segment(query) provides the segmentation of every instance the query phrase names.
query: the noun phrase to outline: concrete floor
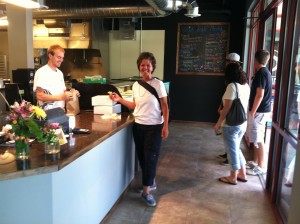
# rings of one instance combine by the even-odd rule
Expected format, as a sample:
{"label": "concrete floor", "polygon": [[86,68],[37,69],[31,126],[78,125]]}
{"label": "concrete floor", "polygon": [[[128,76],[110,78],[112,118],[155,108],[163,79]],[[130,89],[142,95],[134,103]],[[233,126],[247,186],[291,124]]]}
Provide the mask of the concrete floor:
{"label": "concrete floor", "polygon": [[[109,214],[103,223],[110,224],[216,224],[234,224],[238,223],[249,224],[273,224],[277,223],[274,217],[269,199],[266,194],[258,176],[248,176],[248,183],[238,182],[238,185],[230,185],[219,182],[218,178],[229,174],[229,166],[222,166],[216,155],[223,154],[224,150],[223,140],[221,136],[216,136],[213,131],[213,124],[194,122],[171,121],[169,129],[170,133],[168,140],[164,141],[162,145],[156,180],[158,189],[153,194],[157,201],[157,206],[153,208],[147,206],[140,196],[136,189],[141,183],[140,172],[138,172],[128,191],[120,201]],[[247,160],[251,154],[242,143],[241,147]]]}

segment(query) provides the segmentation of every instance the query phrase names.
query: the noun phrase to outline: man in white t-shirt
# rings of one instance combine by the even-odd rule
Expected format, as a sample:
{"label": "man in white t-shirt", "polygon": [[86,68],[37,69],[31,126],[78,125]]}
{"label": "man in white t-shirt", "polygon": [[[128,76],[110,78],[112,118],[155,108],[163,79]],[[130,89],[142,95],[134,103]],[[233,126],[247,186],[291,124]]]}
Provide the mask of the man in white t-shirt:
{"label": "man in white t-shirt", "polygon": [[[49,47],[47,52],[48,58],[48,63],[36,71],[34,81],[33,91],[37,92],[36,93],[36,97],[38,101],[38,105],[42,107],[44,110],[48,110],[54,108],[60,107],[65,109],[65,101],[71,100],[73,95],[70,91],[66,91],[66,87],[65,85],[63,73],[58,69],[63,61],[65,51],[61,46],[57,45],[53,45]],[[77,90],[75,95],[79,96],[79,92]]]}

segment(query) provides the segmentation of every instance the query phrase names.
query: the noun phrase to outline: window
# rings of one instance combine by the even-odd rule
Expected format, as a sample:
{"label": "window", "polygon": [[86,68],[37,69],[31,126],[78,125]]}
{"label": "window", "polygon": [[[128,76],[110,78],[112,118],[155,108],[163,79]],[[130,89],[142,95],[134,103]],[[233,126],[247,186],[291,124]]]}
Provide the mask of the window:
{"label": "window", "polygon": [[265,9],[269,6],[267,5],[271,5],[269,4],[274,0],[264,0],[264,9]]}
{"label": "window", "polygon": [[[288,223],[288,213],[289,215],[291,197],[293,185],[293,177],[295,165],[295,160],[297,152],[297,141],[299,141],[299,135],[300,95],[300,28],[300,24],[296,22],[300,20],[300,3],[298,0],[295,19],[293,25],[293,29],[292,42],[291,44],[292,46],[290,50],[291,60],[287,62],[283,65],[286,66],[288,71],[286,77],[289,83],[288,90],[287,100],[286,115],[285,124],[284,122],[285,131],[283,135],[283,145],[281,149],[281,156],[280,160],[278,180],[277,185],[278,189],[276,197],[276,205],[284,223]],[[290,47],[289,43],[286,43]]]}
{"label": "window", "polygon": [[[300,53],[300,37],[299,33],[300,33],[299,27],[296,27],[295,26],[294,45],[294,54],[292,58],[292,62],[290,74],[291,74],[290,81],[290,88],[289,98],[288,103],[289,101],[288,113],[289,115],[286,127],[291,134],[292,135],[297,139],[299,126],[300,106]],[[296,22],[295,25],[296,26]]]}
{"label": "window", "polygon": [[291,194],[293,182],[294,168],[295,166],[296,150],[295,146],[294,146],[289,143],[285,142],[283,147],[281,160],[280,165],[280,174],[279,172],[280,178],[279,177],[278,187],[279,197],[277,197],[277,205],[282,217],[285,221],[287,221],[288,213],[290,206]]}

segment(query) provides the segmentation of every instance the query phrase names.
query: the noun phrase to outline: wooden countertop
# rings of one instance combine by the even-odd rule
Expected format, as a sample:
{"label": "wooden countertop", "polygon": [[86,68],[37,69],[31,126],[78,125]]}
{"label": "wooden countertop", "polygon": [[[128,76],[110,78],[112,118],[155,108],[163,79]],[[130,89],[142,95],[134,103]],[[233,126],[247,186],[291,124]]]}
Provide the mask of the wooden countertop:
{"label": "wooden countertop", "polygon": [[[46,155],[44,152],[44,143],[32,142],[30,149],[30,158],[27,162],[19,161],[14,161],[4,165],[0,165],[0,180],[12,179],[27,176],[53,172],[57,171],[63,168],[114,134],[130,124],[134,122],[134,117],[129,113],[121,113],[121,119],[116,120],[110,119],[102,119],[100,115],[93,114],[93,112],[82,111],[80,114],[76,115],[76,128],[83,128],[92,130],[90,134],[74,134],[68,139],[68,143],[61,146],[61,152],[56,155]],[[4,151],[8,149],[10,153],[15,153],[14,147],[0,147],[0,153],[4,153]]]}

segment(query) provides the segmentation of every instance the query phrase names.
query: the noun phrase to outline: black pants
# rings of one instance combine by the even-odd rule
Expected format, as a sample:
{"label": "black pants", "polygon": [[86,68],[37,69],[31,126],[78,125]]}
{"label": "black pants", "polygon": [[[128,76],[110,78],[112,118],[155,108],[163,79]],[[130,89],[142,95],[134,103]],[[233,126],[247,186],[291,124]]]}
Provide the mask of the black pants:
{"label": "black pants", "polygon": [[161,135],[163,124],[155,125],[142,125],[134,122],[133,129],[133,135],[135,143],[136,151],[139,162],[141,167],[142,173],[142,182],[143,186],[151,186],[156,175],[156,167],[160,152],[160,148],[162,140]]}

